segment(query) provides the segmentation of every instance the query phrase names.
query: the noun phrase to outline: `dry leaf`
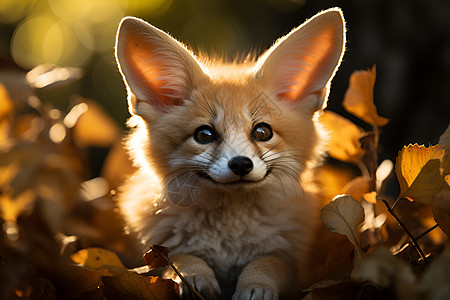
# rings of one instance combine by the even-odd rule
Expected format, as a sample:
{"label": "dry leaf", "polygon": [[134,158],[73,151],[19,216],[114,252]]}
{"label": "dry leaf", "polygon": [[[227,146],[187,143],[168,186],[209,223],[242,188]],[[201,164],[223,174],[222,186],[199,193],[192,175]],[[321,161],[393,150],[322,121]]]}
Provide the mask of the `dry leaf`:
{"label": "dry leaf", "polygon": [[442,159],[442,166],[444,174],[450,174],[450,124],[445,131],[441,136],[439,140],[439,146],[443,148],[445,152],[445,153]]}
{"label": "dry leaf", "polygon": [[115,266],[125,268],[124,266],[116,254],[114,252],[101,248],[91,247],[86,249],[82,249],[75,253],[70,256],[73,262],[94,269],[98,269],[107,266]]}
{"label": "dry leaf", "polygon": [[123,273],[118,276],[112,277],[106,276],[102,278],[103,286],[101,286],[104,294],[108,300],[120,299],[121,300],[134,299],[161,300],[161,299],[170,300],[178,300],[178,284],[171,280],[163,279],[159,277],[144,276],[133,273]]}
{"label": "dry leaf", "polygon": [[444,181],[444,179],[440,172],[440,160],[435,158],[438,153],[438,146],[434,146],[426,147],[415,144],[406,146],[400,151],[396,161],[395,168],[396,173],[400,186],[401,191],[399,198],[405,198],[417,201],[423,204],[430,204],[432,199],[440,190]]}
{"label": "dry leaf", "polygon": [[351,76],[349,82],[349,86],[345,94],[343,104],[344,108],[349,112],[368,123],[374,126],[385,126],[389,121],[389,119],[379,116],[374,103],[373,91],[376,77],[376,69],[374,65],[372,69],[363,71],[355,71]]}
{"label": "dry leaf", "polygon": [[341,195],[336,197],[321,210],[321,219],[323,224],[329,231],[338,233],[346,236],[355,246],[357,257],[362,258],[362,253],[359,241],[359,236],[358,227],[364,220],[364,210],[360,203],[352,198],[350,195]]}
{"label": "dry leaf", "polygon": [[444,185],[440,192],[433,198],[432,203],[432,210],[435,221],[437,222],[439,226],[449,237],[450,235],[450,188],[448,184],[444,184]]}
{"label": "dry leaf", "polygon": [[164,267],[169,265],[166,258],[168,258],[168,248],[163,246],[155,245],[151,245],[149,251],[144,255],[143,259],[146,264],[151,268],[155,268]]}
{"label": "dry leaf", "polygon": [[320,121],[330,133],[330,138],[328,142],[328,152],[330,156],[341,161],[358,164],[363,156],[364,152],[361,147],[359,140],[363,132],[362,130],[349,120],[331,111],[324,111],[323,115],[320,117]]}

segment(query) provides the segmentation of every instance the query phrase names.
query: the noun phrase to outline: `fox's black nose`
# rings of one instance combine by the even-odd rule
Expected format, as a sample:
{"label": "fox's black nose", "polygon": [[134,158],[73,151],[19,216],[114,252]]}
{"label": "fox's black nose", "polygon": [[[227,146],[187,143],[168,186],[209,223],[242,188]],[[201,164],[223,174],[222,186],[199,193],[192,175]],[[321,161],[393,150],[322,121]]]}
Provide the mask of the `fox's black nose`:
{"label": "fox's black nose", "polygon": [[251,160],[247,157],[245,156],[235,156],[237,157],[233,157],[228,163],[228,166],[233,173],[240,176],[243,176],[249,173],[253,168],[253,164]]}

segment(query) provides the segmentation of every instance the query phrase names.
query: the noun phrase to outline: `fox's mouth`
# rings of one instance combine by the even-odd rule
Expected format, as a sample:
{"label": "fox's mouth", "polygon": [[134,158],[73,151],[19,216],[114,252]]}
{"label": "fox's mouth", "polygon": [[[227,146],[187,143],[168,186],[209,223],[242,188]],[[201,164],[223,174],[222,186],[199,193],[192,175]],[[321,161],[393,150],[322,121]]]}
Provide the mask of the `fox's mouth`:
{"label": "fox's mouth", "polygon": [[209,175],[205,172],[198,172],[198,176],[211,182],[214,184],[219,185],[229,186],[244,185],[248,185],[257,184],[265,180],[266,177],[271,173],[271,169],[268,169],[265,175],[261,179],[257,180],[246,180],[241,177],[240,179],[232,181],[226,182],[220,182],[216,180]]}

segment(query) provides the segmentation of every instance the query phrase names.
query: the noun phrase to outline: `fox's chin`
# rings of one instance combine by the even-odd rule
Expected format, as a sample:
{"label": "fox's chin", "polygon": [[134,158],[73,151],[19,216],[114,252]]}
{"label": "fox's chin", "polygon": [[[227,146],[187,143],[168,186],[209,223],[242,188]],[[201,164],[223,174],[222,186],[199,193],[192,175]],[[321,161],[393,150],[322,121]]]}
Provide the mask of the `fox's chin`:
{"label": "fox's chin", "polygon": [[266,177],[270,174],[270,170],[268,170],[265,175],[261,179],[253,180],[249,180],[242,178],[235,180],[223,182],[216,180],[207,174],[202,172],[197,175],[203,179],[203,183],[208,187],[218,189],[227,192],[234,193],[238,193],[247,192],[253,189],[258,188],[265,184],[266,180]]}

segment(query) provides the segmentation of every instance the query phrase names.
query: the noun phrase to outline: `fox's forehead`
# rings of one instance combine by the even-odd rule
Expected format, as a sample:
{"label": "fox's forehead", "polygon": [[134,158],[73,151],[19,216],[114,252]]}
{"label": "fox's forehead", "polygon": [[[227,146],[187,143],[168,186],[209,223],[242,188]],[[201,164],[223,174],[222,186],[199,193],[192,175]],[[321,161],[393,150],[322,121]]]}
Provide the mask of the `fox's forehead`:
{"label": "fox's forehead", "polygon": [[277,110],[274,99],[255,83],[250,81],[245,84],[235,84],[227,82],[214,83],[207,87],[203,87],[194,91],[192,97],[193,103],[196,107],[197,113],[203,117],[208,119],[217,124],[222,124],[225,126],[241,125],[255,122],[262,118],[266,118],[270,117],[272,111]]}

